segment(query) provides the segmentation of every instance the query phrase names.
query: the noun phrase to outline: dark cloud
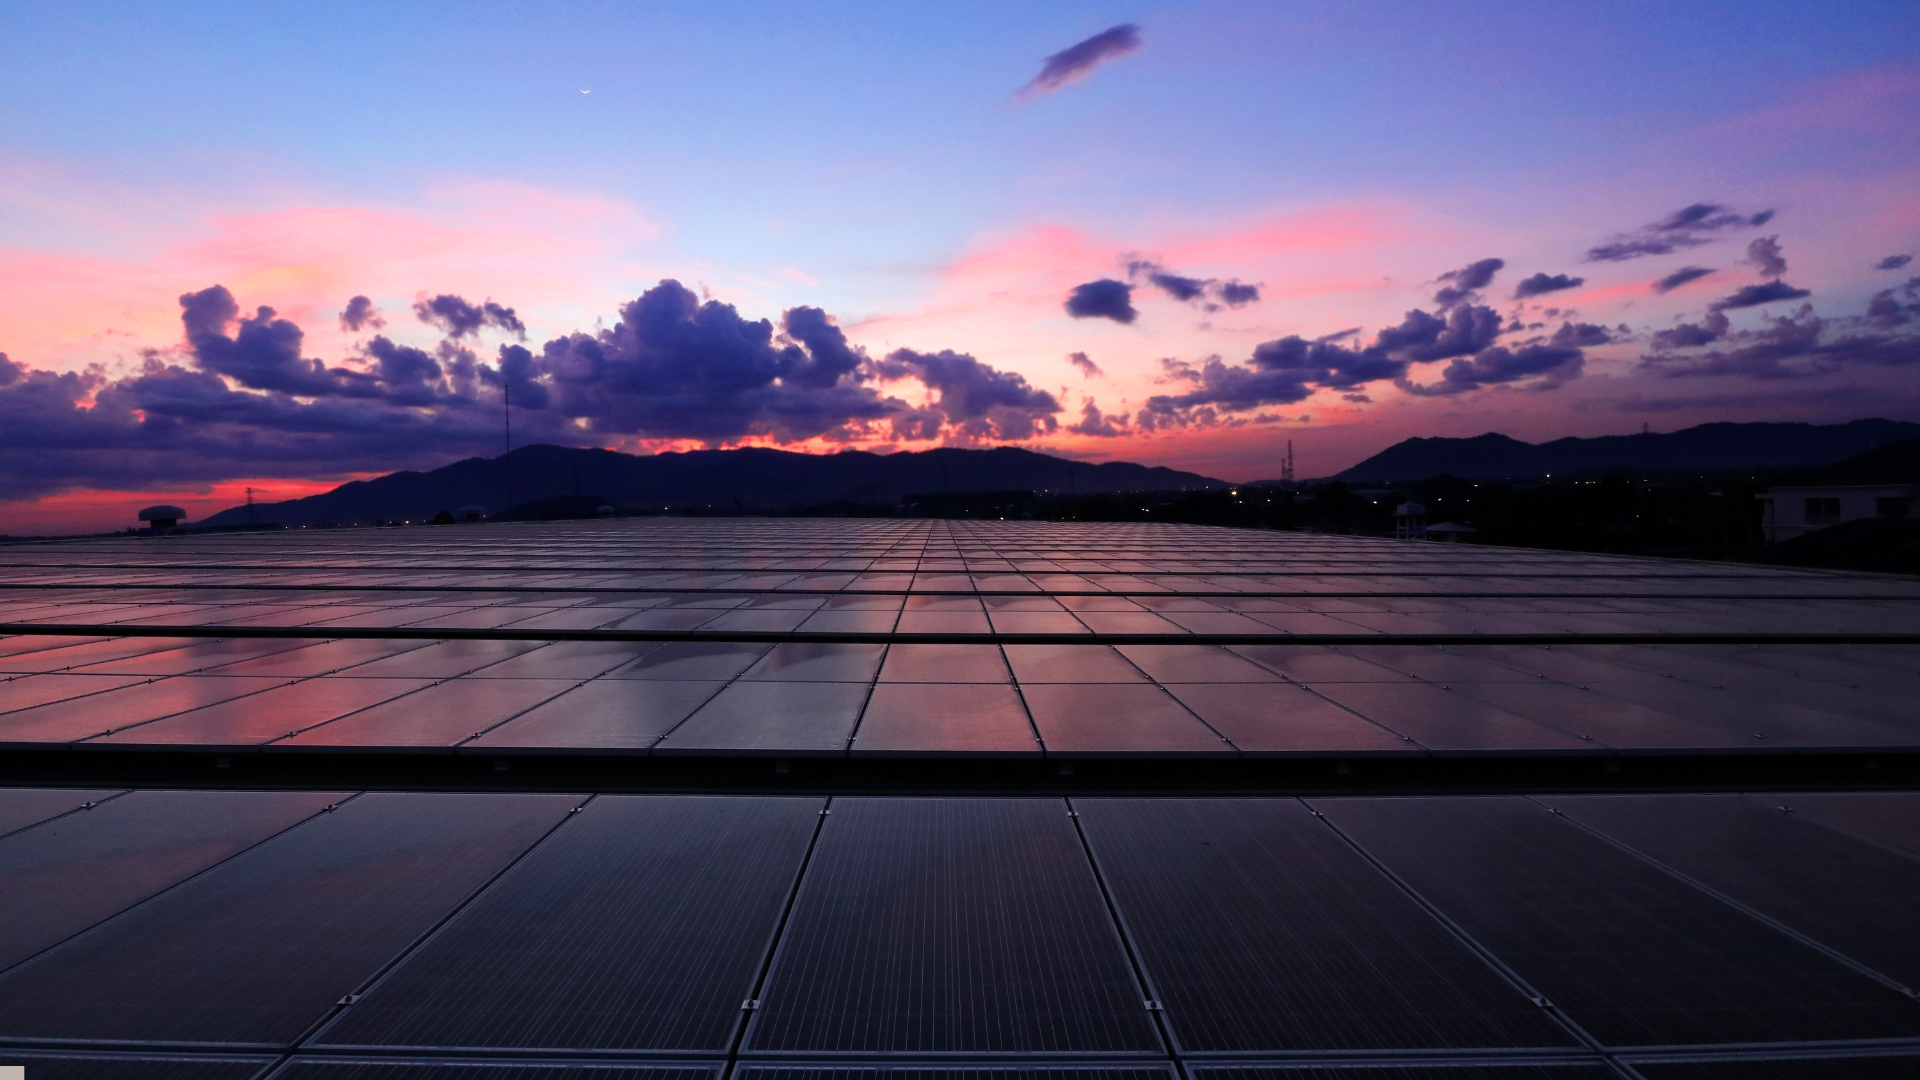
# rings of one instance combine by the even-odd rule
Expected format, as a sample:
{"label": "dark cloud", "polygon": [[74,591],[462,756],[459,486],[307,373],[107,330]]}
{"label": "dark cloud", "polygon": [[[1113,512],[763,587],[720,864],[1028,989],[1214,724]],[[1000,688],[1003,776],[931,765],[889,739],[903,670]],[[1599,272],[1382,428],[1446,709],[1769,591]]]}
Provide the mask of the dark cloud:
{"label": "dark cloud", "polygon": [[417,302],[412,310],[421,322],[438,328],[452,338],[457,339],[476,332],[483,327],[492,327],[512,333],[524,339],[525,327],[513,309],[499,305],[490,300],[475,306],[457,295],[441,294],[430,299]]}
{"label": "dark cloud", "polygon": [[[1510,349],[1493,344],[1504,330],[1501,316],[1486,306],[1459,304],[1436,313],[1410,310],[1400,324],[1380,330],[1370,345],[1340,345],[1351,331],[1314,340],[1291,336],[1257,345],[1248,361],[1229,365],[1215,356],[1197,367],[1177,360],[1162,361],[1168,377],[1193,384],[1184,393],[1153,396],[1135,418],[1136,425],[1150,429],[1182,423],[1201,407],[1233,412],[1305,400],[1320,388],[1355,393],[1369,383],[1386,380],[1413,387],[1409,374],[1413,366],[1445,360],[1464,360],[1443,372],[1440,388],[1411,392],[1458,393],[1484,386],[1535,379],[1530,387],[1549,388],[1579,375],[1585,359],[1579,343],[1612,338],[1603,328],[1578,324],[1562,328],[1569,340]],[[1492,271],[1482,271],[1460,277],[1484,286]]]}
{"label": "dark cloud", "polygon": [[1077,423],[1065,426],[1063,430],[1079,435],[1097,437],[1117,437],[1128,433],[1128,418],[1126,414],[1106,415],[1101,412],[1092,398],[1084,398],[1081,412],[1081,420]]}
{"label": "dark cloud", "polygon": [[1654,282],[1651,287],[1657,293],[1668,293],[1680,287],[1715,273],[1713,269],[1694,266],[1688,266],[1675,271]]}
{"label": "dark cloud", "polygon": [[1217,294],[1219,300],[1228,307],[1236,308],[1260,301],[1259,286],[1231,279],[1220,284]]}
{"label": "dark cloud", "polygon": [[[304,334],[295,323],[277,318],[274,309],[261,305],[251,317],[242,317],[235,299],[225,287],[218,285],[179,297],[187,343],[200,369],[232,378],[243,387],[307,397],[376,397],[381,393],[375,379],[366,374],[339,367],[330,368],[320,360],[301,358]],[[230,337],[228,327],[237,327]]]}
{"label": "dark cloud", "polygon": [[997,371],[969,355],[946,350],[936,353],[922,353],[907,349],[896,349],[878,367],[882,375],[889,378],[913,377],[939,394],[932,407],[967,438],[1017,440],[1055,431],[1061,407],[1051,394],[1031,387],[1020,374]]}
{"label": "dark cloud", "polygon": [[1682,323],[1670,329],[1652,334],[1652,346],[1657,351],[1668,351],[1702,346],[1718,340],[1729,331],[1730,321],[1727,316],[1718,312],[1711,312],[1699,323]]}
{"label": "dark cloud", "polygon": [[1753,239],[1747,249],[1746,262],[1757,267],[1762,277],[1778,279],[1786,273],[1788,265],[1776,235]]}
{"label": "dark cloud", "polygon": [[1775,216],[1772,210],[1751,214],[1736,212],[1720,204],[1696,203],[1677,211],[1665,218],[1633,232],[1619,235],[1608,242],[1589,249],[1585,256],[1586,261],[1624,261],[1647,256],[1664,255],[1708,243],[1718,234],[1727,230],[1761,226]]}
{"label": "dark cloud", "polygon": [[1217,279],[1192,277],[1176,274],[1154,260],[1135,258],[1126,263],[1129,279],[1137,284],[1143,282],[1162,291],[1177,301],[1194,304],[1208,311],[1215,311],[1222,307],[1237,308],[1259,301],[1259,285],[1229,279],[1223,282]]}
{"label": "dark cloud", "polygon": [[1104,377],[1104,371],[1084,352],[1073,352],[1067,358],[1069,363],[1079,370],[1083,376],[1089,378]]}
{"label": "dark cloud", "polygon": [[1574,277],[1564,274],[1550,275],[1541,271],[1524,279],[1517,285],[1513,299],[1523,299],[1578,287],[1584,283],[1584,278]]}
{"label": "dark cloud", "polygon": [[1018,92],[1018,96],[1025,99],[1051,92],[1083,78],[1101,63],[1132,53],[1140,48],[1142,41],[1138,25],[1122,24],[1095,35],[1044,59],[1041,72]]}
{"label": "dark cloud", "polygon": [[1775,280],[1762,284],[1745,286],[1731,295],[1713,303],[1709,308],[1714,311],[1723,311],[1757,306],[1769,303],[1804,298],[1811,295],[1811,290],[1795,288],[1782,281]]}
{"label": "dark cloud", "polygon": [[[1669,378],[1732,376],[1760,380],[1796,379],[1826,374],[1857,366],[1898,367],[1920,364],[1920,335],[1904,328],[1914,315],[1920,315],[1920,278],[1914,279],[1903,293],[1917,302],[1902,306],[1892,289],[1876,296],[1863,319],[1827,319],[1814,314],[1809,305],[1787,316],[1765,319],[1761,328],[1742,331],[1732,330],[1726,315],[1710,314],[1701,326],[1686,324],[1654,336],[1655,352],[1640,358],[1639,368]],[[1690,350],[1707,343],[1723,346],[1700,352]]]}
{"label": "dark cloud", "polygon": [[1876,263],[1874,268],[1880,270],[1898,270],[1907,266],[1912,261],[1913,256],[1909,254],[1899,254],[1889,256]]}
{"label": "dark cloud", "polygon": [[351,298],[347,306],[339,315],[339,323],[342,330],[349,332],[360,332],[363,328],[380,329],[386,325],[385,319],[369,298],[363,295],[357,295]]}
{"label": "dark cloud", "polygon": [[1436,280],[1446,284],[1435,294],[1434,303],[1443,307],[1449,307],[1478,298],[1477,293],[1491,282],[1495,274],[1505,266],[1504,260],[1496,258],[1486,258],[1473,263],[1461,269],[1441,274]]}
{"label": "dark cloud", "polygon": [[1075,287],[1065,303],[1065,309],[1073,318],[1107,318],[1122,324],[1130,324],[1135,321],[1138,313],[1131,303],[1131,287],[1123,282],[1107,279],[1101,279]]}
{"label": "dark cloud", "polygon": [[1905,282],[1903,286],[1879,291],[1870,299],[1864,318],[1868,324],[1881,329],[1890,329],[1915,323],[1920,317],[1920,277],[1914,277]]}
{"label": "dark cloud", "polygon": [[[509,342],[487,361],[451,337],[429,351],[376,335],[340,367],[303,357],[301,328],[264,307],[245,317],[229,290],[216,286],[180,298],[189,364],[170,363],[155,351],[136,374],[123,377],[32,370],[0,354],[0,499],[32,497],[80,486],[123,490],[245,477],[307,477],[430,467],[477,454],[498,453],[502,400],[510,393],[516,440],[595,446],[623,436],[699,440],[715,445],[750,435],[786,442],[809,438],[846,439],[876,427],[916,439],[1021,439],[1058,430],[1055,398],[964,354],[897,352],[881,363],[868,359],[819,308],[794,307],[778,321],[745,319],[730,305],[705,302],[676,282],[664,281],[625,307],[611,328],[550,340],[537,350]],[[932,407],[917,408],[870,385],[878,377],[918,380],[936,396]]]}
{"label": "dark cloud", "polygon": [[1584,364],[1584,354],[1580,348],[1555,345],[1531,345],[1514,350],[1496,346],[1481,351],[1473,356],[1454,360],[1444,369],[1438,382],[1424,387],[1402,378],[1397,384],[1403,390],[1422,396],[1451,396],[1491,386],[1511,384],[1524,379],[1541,377],[1527,388],[1535,390],[1552,389],[1579,375]]}
{"label": "dark cloud", "polygon": [[1550,344],[1556,347],[1573,347],[1577,348],[1590,347],[1608,344],[1615,340],[1611,332],[1604,327],[1594,324],[1563,322],[1562,326],[1556,331],[1550,340]]}

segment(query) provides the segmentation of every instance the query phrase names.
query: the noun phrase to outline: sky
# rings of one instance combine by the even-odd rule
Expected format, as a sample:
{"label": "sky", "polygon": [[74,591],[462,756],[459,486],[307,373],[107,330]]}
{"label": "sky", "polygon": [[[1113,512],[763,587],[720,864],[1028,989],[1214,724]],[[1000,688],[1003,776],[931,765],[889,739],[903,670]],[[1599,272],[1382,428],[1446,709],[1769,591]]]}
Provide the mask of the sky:
{"label": "sky", "polygon": [[1089,460],[1134,460],[1243,482],[1277,476],[1290,441],[1303,477],[1332,474],[1405,437],[1500,432],[1530,441],[1748,420],[1920,419],[1920,20],[1911,0],[1851,3],[1512,3],[982,3],[104,4],[77,0],[0,8],[0,534],[122,527],[149,502],[179,503],[195,519],[255,495],[269,501],[538,441],[649,452],[761,444],[811,452],[1012,444]]}

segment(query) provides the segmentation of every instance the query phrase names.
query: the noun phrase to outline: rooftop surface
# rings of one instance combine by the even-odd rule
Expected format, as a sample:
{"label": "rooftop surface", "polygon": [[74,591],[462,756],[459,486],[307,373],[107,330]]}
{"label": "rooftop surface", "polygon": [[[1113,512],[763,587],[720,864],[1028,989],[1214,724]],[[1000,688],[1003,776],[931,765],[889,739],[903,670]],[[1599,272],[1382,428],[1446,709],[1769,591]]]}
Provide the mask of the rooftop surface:
{"label": "rooftop surface", "polygon": [[1920,729],[1920,581],[1902,578],[1180,526],[936,521],[658,520],[137,538],[0,547],[0,1059],[42,1077],[282,1077],[303,1080],[865,1080],[1524,1080],[1893,1077],[1920,1069]]}

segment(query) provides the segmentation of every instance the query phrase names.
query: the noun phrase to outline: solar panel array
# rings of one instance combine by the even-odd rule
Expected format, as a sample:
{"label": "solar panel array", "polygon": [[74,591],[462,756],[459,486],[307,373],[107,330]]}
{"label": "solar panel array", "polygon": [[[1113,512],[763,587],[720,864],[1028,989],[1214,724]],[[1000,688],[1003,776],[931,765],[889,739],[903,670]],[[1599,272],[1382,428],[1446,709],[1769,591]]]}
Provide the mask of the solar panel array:
{"label": "solar panel array", "polygon": [[[0,548],[0,741],[15,784],[0,791],[0,1060],[35,1077],[294,1078],[308,1080],[1520,1080],[1908,1077],[1920,1070],[1920,793],[1889,791],[1222,795],[1204,769],[1249,760],[1710,760],[1844,761],[1857,788],[1901,782],[1920,733],[1920,582],[1893,578],[1185,527],[1011,522],[655,520],[571,525],[310,532],[38,544]],[[904,777],[893,794],[519,790],[510,771],[476,791],[409,782],[409,763],[462,752],[499,760],[646,759],[654,777],[717,760],[871,759]],[[243,791],[245,769],[177,773],[168,788],[121,780],[126,763],[258,753],[374,761],[380,783]],[[913,789],[916,767],[949,761],[1051,779],[1057,790],[1025,797]],[[1073,784],[1116,760],[1185,789],[1153,797]],[[64,788],[29,782],[36,767],[87,777]]]}

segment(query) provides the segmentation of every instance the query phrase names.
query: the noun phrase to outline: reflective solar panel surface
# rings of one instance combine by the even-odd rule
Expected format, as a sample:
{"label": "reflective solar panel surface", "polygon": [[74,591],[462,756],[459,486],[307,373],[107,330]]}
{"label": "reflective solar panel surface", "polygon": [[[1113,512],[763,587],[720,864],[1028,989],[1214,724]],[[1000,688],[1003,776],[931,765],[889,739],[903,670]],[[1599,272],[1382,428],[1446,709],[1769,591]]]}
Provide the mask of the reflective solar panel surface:
{"label": "reflective solar panel surface", "polygon": [[0,1059],[35,1076],[431,1080],[1416,1080],[1908,1076],[1920,1068],[1920,580],[1868,575],[1165,525],[901,520],[653,520],[127,538],[0,546]]}

